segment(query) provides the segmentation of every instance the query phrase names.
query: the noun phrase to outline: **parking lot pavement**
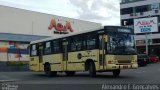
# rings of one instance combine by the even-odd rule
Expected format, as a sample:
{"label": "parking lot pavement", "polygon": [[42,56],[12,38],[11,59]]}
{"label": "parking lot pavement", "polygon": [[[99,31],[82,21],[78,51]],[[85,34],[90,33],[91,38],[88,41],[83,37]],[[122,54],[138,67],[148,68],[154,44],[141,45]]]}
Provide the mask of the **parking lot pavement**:
{"label": "parking lot pavement", "polygon": [[[97,73],[97,76],[93,78],[89,77],[88,72],[80,72],[76,73],[76,75],[71,77],[67,76],[63,73],[58,73],[58,76],[49,78],[50,77],[46,77],[43,72],[1,72],[0,75],[0,80],[9,80],[4,83],[6,83],[11,84],[9,83],[16,84],[29,85],[33,85],[38,87],[39,85],[44,87],[55,86],[55,88],[64,88],[64,89],[69,86],[76,85],[74,86],[78,85],[78,86],[74,88],[80,87],[80,85],[84,85],[84,88],[86,84],[87,86],[91,85],[95,85],[93,86],[100,85],[98,88],[102,85],[105,84],[160,84],[160,62],[158,63],[156,63],[150,64],[145,67],[141,67],[137,69],[129,70],[122,70],[120,75],[118,78],[114,78],[110,72],[101,73]],[[78,90],[84,90],[82,89],[78,88],[80,89]],[[93,89],[96,90],[98,89]],[[88,88],[90,88],[89,86]],[[9,81],[10,80],[12,81]]]}

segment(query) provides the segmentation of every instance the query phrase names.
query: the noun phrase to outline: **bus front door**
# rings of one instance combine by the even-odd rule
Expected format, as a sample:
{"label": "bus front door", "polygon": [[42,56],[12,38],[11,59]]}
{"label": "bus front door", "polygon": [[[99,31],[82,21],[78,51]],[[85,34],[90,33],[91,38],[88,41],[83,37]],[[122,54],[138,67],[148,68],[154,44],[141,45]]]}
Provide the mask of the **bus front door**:
{"label": "bus front door", "polygon": [[67,69],[68,56],[68,52],[67,47],[68,43],[69,42],[65,41],[62,43],[63,51],[63,62],[62,60],[63,71],[66,71]]}
{"label": "bus front door", "polygon": [[43,63],[42,65],[43,61],[43,56],[42,58],[43,54],[43,46],[39,46],[38,50],[39,48],[39,54],[38,52],[39,58],[39,71],[43,71]]}
{"label": "bus front door", "polygon": [[106,63],[104,62],[106,62],[105,59],[105,48],[104,50],[105,42],[105,35],[99,35],[99,68],[100,70],[104,70],[105,68]]}

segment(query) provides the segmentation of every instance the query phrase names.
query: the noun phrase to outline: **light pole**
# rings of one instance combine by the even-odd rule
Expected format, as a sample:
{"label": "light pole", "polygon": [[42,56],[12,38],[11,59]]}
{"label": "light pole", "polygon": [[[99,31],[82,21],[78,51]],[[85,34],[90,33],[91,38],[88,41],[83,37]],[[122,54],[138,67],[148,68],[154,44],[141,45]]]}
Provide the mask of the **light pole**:
{"label": "light pole", "polygon": [[145,36],[146,38],[145,39],[146,49],[146,53],[148,56],[148,34],[146,32]]}

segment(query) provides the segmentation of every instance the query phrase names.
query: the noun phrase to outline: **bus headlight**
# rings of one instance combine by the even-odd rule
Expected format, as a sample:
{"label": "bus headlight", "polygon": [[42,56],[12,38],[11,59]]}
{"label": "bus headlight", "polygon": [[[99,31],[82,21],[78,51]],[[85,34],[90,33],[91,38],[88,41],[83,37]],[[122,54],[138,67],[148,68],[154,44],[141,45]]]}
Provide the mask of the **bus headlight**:
{"label": "bus headlight", "polygon": [[115,64],[119,61],[116,60],[108,60],[108,64]]}
{"label": "bus headlight", "polygon": [[109,59],[108,64],[112,64],[112,60],[111,62]]}

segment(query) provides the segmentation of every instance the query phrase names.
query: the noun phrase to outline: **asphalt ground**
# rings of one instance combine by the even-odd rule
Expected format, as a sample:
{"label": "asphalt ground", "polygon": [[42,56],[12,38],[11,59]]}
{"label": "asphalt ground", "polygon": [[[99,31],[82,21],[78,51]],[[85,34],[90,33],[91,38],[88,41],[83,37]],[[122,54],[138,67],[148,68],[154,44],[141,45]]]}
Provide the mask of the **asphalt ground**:
{"label": "asphalt ground", "polygon": [[[156,90],[160,90],[160,62],[156,63],[150,64],[144,67],[140,67],[137,69],[130,69],[122,70],[120,76],[116,78],[112,76],[112,72],[97,73],[97,76],[92,78],[93,77],[89,77],[88,72],[77,72],[75,76],[67,76],[63,73],[57,73],[59,74],[55,77],[46,77],[43,72],[0,72],[0,78],[1,88],[0,89],[5,90],[11,90],[9,89],[11,88],[7,89],[3,87],[12,87],[12,90],[14,89],[17,90],[30,90],[28,89],[35,90],[104,90],[102,89],[111,90],[132,90],[130,89],[139,90],[152,90],[152,89]],[[150,87],[149,89],[140,87],[139,88],[135,88],[133,87],[137,85],[142,85],[140,86],[147,85],[151,85],[152,87],[153,88]],[[117,86],[117,88],[113,88],[113,86]],[[19,88],[15,89],[17,88],[13,88],[17,86]],[[108,86],[110,86],[111,84],[112,88]],[[128,88],[123,88],[126,87]]]}

